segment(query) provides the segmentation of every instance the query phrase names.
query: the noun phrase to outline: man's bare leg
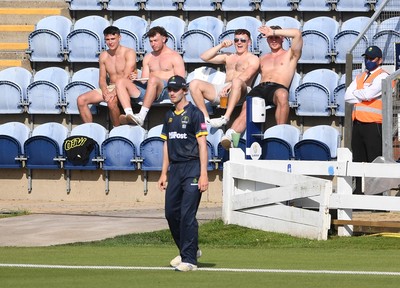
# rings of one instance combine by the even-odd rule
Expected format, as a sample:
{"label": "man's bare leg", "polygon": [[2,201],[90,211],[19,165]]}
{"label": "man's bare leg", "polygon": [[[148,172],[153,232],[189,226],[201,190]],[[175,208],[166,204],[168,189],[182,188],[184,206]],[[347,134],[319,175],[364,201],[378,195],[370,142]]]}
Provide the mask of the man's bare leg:
{"label": "man's bare leg", "polygon": [[192,98],[195,103],[195,104],[203,114],[206,120],[210,119],[205,103],[205,99],[212,102],[216,97],[216,93],[215,89],[213,85],[207,82],[200,80],[195,79],[190,82],[189,87],[190,93]]}
{"label": "man's bare leg", "polygon": [[77,104],[78,108],[81,118],[84,123],[89,123],[93,122],[93,117],[88,105],[93,104],[97,104],[103,101],[103,97],[98,91],[94,90],[93,90],[80,95],[77,99]]}
{"label": "man's bare leg", "polygon": [[288,120],[289,112],[288,93],[288,91],[284,89],[279,89],[275,92],[274,99],[274,103],[276,104],[275,119],[277,124],[286,124]]}
{"label": "man's bare leg", "polygon": [[120,125],[121,124],[119,119],[120,113],[121,115],[120,110],[118,104],[118,98],[116,97],[114,97],[108,101],[107,104],[108,109],[110,117],[110,119],[114,127],[116,127]]}

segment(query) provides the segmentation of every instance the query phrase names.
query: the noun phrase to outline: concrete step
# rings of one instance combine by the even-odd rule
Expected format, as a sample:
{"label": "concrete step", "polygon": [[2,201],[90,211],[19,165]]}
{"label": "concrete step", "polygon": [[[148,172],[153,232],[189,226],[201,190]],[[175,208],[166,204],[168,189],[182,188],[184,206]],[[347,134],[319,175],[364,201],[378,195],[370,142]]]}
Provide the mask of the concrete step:
{"label": "concrete step", "polygon": [[0,17],[1,21],[0,30],[0,70],[8,67],[17,66],[21,66],[30,69],[30,62],[25,52],[28,47],[28,35],[35,29],[35,25],[39,20],[52,15],[61,15],[69,17],[68,4],[63,0],[48,0],[44,1],[38,0],[24,0],[14,1],[0,0]]}

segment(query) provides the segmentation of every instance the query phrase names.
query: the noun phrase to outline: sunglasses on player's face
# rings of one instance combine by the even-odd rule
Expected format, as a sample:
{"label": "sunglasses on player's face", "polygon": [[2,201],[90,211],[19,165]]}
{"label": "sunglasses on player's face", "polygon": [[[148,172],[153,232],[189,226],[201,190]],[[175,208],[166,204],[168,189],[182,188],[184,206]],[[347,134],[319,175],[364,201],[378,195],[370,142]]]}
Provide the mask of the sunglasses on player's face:
{"label": "sunglasses on player's face", "polygon": [[237,43],[240,41],[242,43],[246,43],[247,41],[247,39],[241,38],[234,38],[234,42]]}
{"label": "sunglasses on player's face", "polygon": [[174,91],[172,92],[177,92],[182,88],[179,88],[167,87],[168,92]]}

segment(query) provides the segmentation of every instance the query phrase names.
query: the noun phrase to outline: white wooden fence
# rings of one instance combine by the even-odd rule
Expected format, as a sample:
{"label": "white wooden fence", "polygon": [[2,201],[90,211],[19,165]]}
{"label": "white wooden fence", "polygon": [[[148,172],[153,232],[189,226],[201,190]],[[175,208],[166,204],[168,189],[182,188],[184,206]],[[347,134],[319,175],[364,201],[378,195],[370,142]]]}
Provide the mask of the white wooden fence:
{"label": "white wooden fence", "polygon": [[[230,161],[224,163],[223,192],[223,218],[226,224],[235,224],[251,228],[275,232],[284,233],[295,236],[313,239],[326,240],[330,226],[330,218],[329,209],[338,209],[338,220],[352,220],[352,209],[364,209],[390,211],[400,211],[400,197],[364,195],[352,195],[352,177],[368,177],[399,178],[400,185],[400,163],[356,163],[351,161],[352,157],[351,152],[346,148],[339,148],[337,161],[260,160],[246,160],[243,151],[238,148],[231,148],[230,153]],[[351,236],[353,228],[350,224],[339,228],[338,235],[343,236]],[[333,192],[333,182],[336,182],[336,188]]]}

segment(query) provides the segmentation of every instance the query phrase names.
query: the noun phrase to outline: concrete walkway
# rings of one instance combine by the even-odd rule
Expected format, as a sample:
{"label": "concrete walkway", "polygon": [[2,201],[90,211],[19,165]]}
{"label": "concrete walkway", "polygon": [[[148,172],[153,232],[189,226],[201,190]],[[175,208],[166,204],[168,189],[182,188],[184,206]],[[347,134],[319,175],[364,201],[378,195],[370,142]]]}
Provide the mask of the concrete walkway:
{"label": "concrete walkway", "polygon": [[[126,234],[155,231],[169,228],[164,217],[164,211],[162,208],[144,207],[116,210],[114,206],[112,210],[88,211],[65,211],[59,208],[59,212],[53,211],[49,211],[45,213],[43,208],[40,213],[34,212],[29,215],[0,219],[0,246],[16,246],[25,247],[48,246],[62,244],[100,240]],[[216,219],[221,217],[221,207],[200,207],[197,217],[200,223],[209,220]],[[64,209],[69,205],[64,204]],[[4,204],[1,209],[4,211]],[[54,206],[52,210],[56,210]]]}

